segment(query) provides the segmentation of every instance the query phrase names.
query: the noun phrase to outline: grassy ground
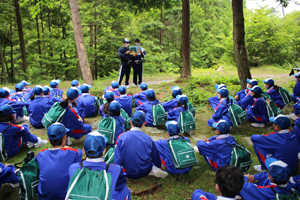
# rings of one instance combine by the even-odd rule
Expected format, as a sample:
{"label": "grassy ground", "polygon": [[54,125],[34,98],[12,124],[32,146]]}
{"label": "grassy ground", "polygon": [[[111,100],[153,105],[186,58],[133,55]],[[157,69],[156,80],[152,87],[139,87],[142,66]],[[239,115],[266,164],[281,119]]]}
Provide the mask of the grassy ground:
{"label": "grassy ground", "polygon": [[[193,131],[189,137],[194,146],[198,140],[215,135],[215,129],[207,126],[207,120],[210,119],[213,112],[207,102],[208,97],[216,94],[214,87],[215,84],[223,81],[227,84],[231,95],[240,90],[238,83],[235,83],[234,79],[237,75],[235,67],[225,67],[225,73],[217,72],[213,69],[205,69],[193,70],[191,81],[179,78],[179,75],[169,74],[155,75],[151,76],[147,75],[144,79],[144,81],[152,84],[161,83],[149,86],[156,91],[157,98],[163,101],[171,99],[171,86],[178,85],[183,88],[183,92],[193,96],[194,104],[197,110],[196,119],[197,130]],[[153,177],[146,177],[136,180],[129,179],[127,184],[132,192],[137,192],[150,187],[160,182],[162,186],[150,194],[139,197],[134,195],[132,199],[190,199],[194,190],[198,188],[208,192],[216,193],[214,185],[214,177],[215,173],[197,152],[197,157],[199,162],[188,174],[180,175],[169,175],[166,179],[161,179]],[[289,70],[268,66],[251,69],[252,76],[259,81],[263,78],[273,78],[276,84],[284,87],[291,92],[294,85],[293,78],[288,76]],[[252,146],[246,141],[254,134],[263,134],[272,132],[272,124],[267,124],[265,128],[260,129],[251,127],[250,122],[246,122],[239,127],[231,128],[231,134],[252,153],[253,162],[252,166],[259,163]],[[116,79],[116,77],[95,81],[91,93],[98,96],[102,95],[104,88],[109,85],[112,80]],[[0,194],[0,199],[18,199],[18,189],[3,185]],[[165,127],[159,127],[159,131],[152,131],[154,129],[144,128],[145,132],[155,138],[167,138]],[[24,145],[19,154],[5,161],[12,164],[22,161],[29,149]],[[47,139],[46,129],[35,129],[30,127],[32,133],[37,135],[44,139]],[[73,148],[82,148],[84,137],[79,140],[73,140]],[[87,118],[85,123],[92,124],[99,121],[101,117]],[[70,85],[70,82],[65,81],[59,85],[65,92]],[[284,108],[283,113],[286,114],[292,112],[292,104]],[[139,87],[130,87],[127,92],[135,93],[139,92]],[[36,153],[45,148],[51,147],[48,145],[32,150]],[[256,173],[252,167],[249,171],[250,174]],[[164,80],[173,81],[164,83]],[[262,81],[259,85],[263,88]],[[233,84],[229,83],[232,79]],[[42,85],[49,84],[45,82]],[[10,84],[8,87],[13,88]],[[196,83],[192,81],[196,79]]]}

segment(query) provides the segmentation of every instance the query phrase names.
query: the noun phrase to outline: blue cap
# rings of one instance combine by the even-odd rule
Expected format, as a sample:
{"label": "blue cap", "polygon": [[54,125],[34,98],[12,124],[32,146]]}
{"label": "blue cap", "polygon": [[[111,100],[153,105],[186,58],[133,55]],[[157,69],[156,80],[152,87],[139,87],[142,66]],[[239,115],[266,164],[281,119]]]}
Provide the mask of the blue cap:
{"label": "blue cap", "polygon": [[227,88],[225,84],[218,84],[220,85],[216,84],[215,87],[216,89]]}
{"label": "blue cap", "polygon": [[24,80],[19,83],[23,84],[23,86],[30,85],[32,83],[29,83]]}
{"label": "blue cap", "polygon": [[47,133],[49,140],[54,140],[62,138],[63,136],[67,134],[70,130],[67,128],[62,124],[58,122],[57,122],[55,123],[54,123],[48,128]]}
{"label": "blue cap", "polygon": [[87,134],[83,145],[85,153],[88,156],[100,156],[103,152],[106,146],[106,144],[108,140],[105,136],[101,134],[96,131],[90,132],[92,133]]}
{"label": "blue cap", "polygon": [[177,95],[176,98],[180,103],[184,104],[184,105],[188,103],[188,97],[185,95]]}
{"label": "blue cap", "polygon": [[91,86],[93,85],[83,84],[80,86],[80,91],[81,89],[82,93],[88,93],[89,89],[93,87]]}
{"label": "blue cap", "polygon": [[16,92],[12,89],[8,89],[10,90],[10,95],[14,94]]}
{"label": "blue cap", "polygon": [[259,85],[258,84],[258,83],[256,79],[247,79],[247,82],[253,86]]}
{"label": "blue cap", "polygon": [[110,102],[114,100],[114,93],[110,91],[108,91],[104,94],[104,98],[109,102]]}
{"label": "blue cap", "polygon": [[43,93],[43,87],[40,85],[36,85],[33,89],[33,93],[36,95],[41,95],[39,94]]}
{"label": "blue cap", "polygon": [[217,123],[213,123],[212,126],[213,127],[220,131],[222,133],[228,133],[230,129],[231,128],[229,123],[228,122],[224,120],[221,120]]}
{"label": "blue cap", "polygon": [[17,112],[15,111],[14,111],[12,107],[10,105],[6,104],[2,105],[0,107],[0,115],[2,116],[6,115]]}
{"label": "blue cap", "polygon": [[292,75],[292,76],[299,77],[300,77],[300,72],[296,72],[298,73]]}
{"label": "blue cap", "polygon": [[175,97],[178,95],[182,95],[182,90],[179,88],[181,87],[175,86],[172,87],[172,92]]}
{"label": "blue cap", "polygon": [[15,90],[18,91],[22,91],[24,89],[24,85],[21,83],[19,83],[15,85]]}
{"label": "blue cap", "polygon": [[262,89],[258,86],[257,85],[255,86],[251,88],[250,87],[250,91],[252,91],[260,95],[262,93]]}
{"label": "blue cap", "polygon": [[126,37],[123,41],[123,43],[130,43],[130,40],[127,38]]}
{"label": "blue cap", "polygon": [[120,103],[116,101],[112,101],[109,105],[109,110],[112,112],[116,112],[120,111],[121,107],[121,104]]}
{"label": "blue cap", "polygon": [[49,95],[47,94],[51,91],[50,90],[49,86],[44,86],[43,89],[44,95]]}
{"label": "blue cap", "polygon": [[265,160],[265,165],[268,170],[269,173],[276,182],[286,182],[290,179],[291,175],[291,173],[290,169],[288,165],[282,161],[270,157]]}
{"label": "blue cap", "polygon": [[140,111],[135,111],[132,116],[131,118],[132,122],[136,123],[137,124],[142,124],[146,122],[146,116],[144,112]]}
{"label": "blue cap", "polygon": [[10,95],[10,89],[6,87],[4,87],[0,89],[0,97],[3,98]]}
{"label": "blue cap", "polygon": [[59,79],[57,80],[52,80],[50,83],[50,87],[52,88],[56,88],[57,86],[61,81]]}
{"label": "blue cap", "polygon": [[274,84],[274,80],[271,78],[269,78],[265,80],[262,80],[263,82],[269,84],[271,86],[275,85]]}
{"label": "blue cap", "polygon": [[72,100],[78,97],[79,95],[79,91],[77,87],[72,87],[68,89],[67,92],[67,97],[70,97]]}
{"label": "blue cap", "polygon": [[126,87],[124,86],[120,86],[118,89],[119,93],[122,94],[126,94]]}
{"label": "blue cap", "polygon": [[78,80],[74,80],[71,82],[71,86],[78,86],[76,85],[80,82]]}
{"label": "blue cap", "polygon": [[147,90],[148,88],[148,87],[147,83],[144,82],[140,84],[140,89],[143,90]]}
{"label": "blue cap", "polygon": [[114,88],[118,88],[119,86],[118,82],[116,81],[112,81],[111,83],[111,87]]}
{"label": "blue cap", "polygon": [[291,124],[289,118],[284,115],[280,114],[276,117],[270,117],[269,119],[270,121],[275,123],[276,124],[282,129],[287,129],[289,128]]}
{"label": "blue cap", "polygon": [[229,94],[228,90],[226,89],[228,88],[224,88],[224,87],[220,89],[217,89],[217,92],[221,94],[222,97],[227,97]]}
{"label": "blue cap", "polygon": [[148,89],[146,92],[146,96],[149,98],[155,98],[155,93],[153,89]]}
{"label": "blue cap", "polygon": [[171,136],[174,135],[178,135],[180,132],[180,127],[178,123],[179,122],[177,122],[173,120],[174,121],[167,121],[165,124],[166,127],[168,132]]}

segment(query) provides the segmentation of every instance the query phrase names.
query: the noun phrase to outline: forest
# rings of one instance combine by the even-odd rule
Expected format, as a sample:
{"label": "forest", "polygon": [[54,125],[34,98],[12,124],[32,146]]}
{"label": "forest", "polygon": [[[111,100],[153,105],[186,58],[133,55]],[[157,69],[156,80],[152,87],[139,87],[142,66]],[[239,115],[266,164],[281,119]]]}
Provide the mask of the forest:
{"label": "forest", "polygon": [[[81,24],[86,51],[93,79],[97,79],[118,74],[120,67],[120,62],[117,52],[118,48],[122,46],[122,39],[129,38],[132,42],[136,38],[140,38],[142,46],[146,49],[147,55],[144,61],[144,73],[152,74],[166,72],[181,73],[182,67],[182,10],[181,1],[163,1],[158,5],[144,8],[138,5],[134,6],[134,1],[104,0],[95,1],[91,0],[79,0]],[[53,1],[45,0],[1,0],[0,7],[0,54],[2,66],[1,83],[15,83],[25,79],[37,83],[42,80],[60,79],[65,80],[80,79],[82,75],[76,48],[70,6],[70,1],[64,0]],[[256,67],[268,64],[288,68],[300,61],[300,11],[295,11],[282,17],[271,9],[264,8],[253,10],[247,9],[244,2],[245,34],[245,43],[250,67]],[[235,64],[235,54],[233,42],[233,25],[232,2],[228,0],[190,0],[190,56],[191,68],[211,68],[226,64]]]}

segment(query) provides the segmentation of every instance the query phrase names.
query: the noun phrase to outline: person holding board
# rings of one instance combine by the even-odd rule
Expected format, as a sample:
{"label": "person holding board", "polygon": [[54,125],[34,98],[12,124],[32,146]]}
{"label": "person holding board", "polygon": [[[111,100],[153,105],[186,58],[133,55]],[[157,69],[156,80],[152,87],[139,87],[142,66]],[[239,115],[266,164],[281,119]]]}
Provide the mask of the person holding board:
{"label": "person holding board", "polygon": [[[135,39],[135,43],[137,50],[137,55],[133,57],[133,82],[135,86],[140,85],[143,81],[142,82],[143,70],[143,58],[145,57],[146,53],[145,49],[144,48],[140,46],[140,39],[136,38],[138,39]],[[138,83],[137,81],[137,75],[139,79]]]}
{"label": "person holding board", "polygon": [[121,85],[121,84],[124,74],[126,74],[125,85],[125,86],[129,86],[129,80],[132,63],[132,61],[133,55],[130,55],[130,51],[128,47],[130,42],[129,39],[125,38],[123,41],[123,46],[118,50],[118,54],[121,60],[121,64],[119,76],[118,80],[118,84]]}

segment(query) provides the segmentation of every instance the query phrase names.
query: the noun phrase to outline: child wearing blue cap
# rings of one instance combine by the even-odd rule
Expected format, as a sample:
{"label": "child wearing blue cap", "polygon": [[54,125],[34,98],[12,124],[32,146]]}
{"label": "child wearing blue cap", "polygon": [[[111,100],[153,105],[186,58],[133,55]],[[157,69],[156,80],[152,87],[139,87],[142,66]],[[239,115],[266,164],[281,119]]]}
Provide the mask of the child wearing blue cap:
{"label": "child wearing blue cap", "polygon": [[19,83],[15,85],[15,92],[12,96],[11,94],[11,99],[20,100],[18,99],[22,100],[24,99],[24,95],[26,94],[24,90],[24,87],[22,83]]}
{"label": "child wearing blue cap", "polygon": [[52,96],[50,96],[50,92],[51,90],[49,86],[44,86],[43,89],[44,94],[43,97],[48,99],[54,102],[60,102],[61,100],[62,99]]}
{"label": "child wearing blue cap", "polygon": [[[148,100],[148,102],[142,104],[135,108],[136,111],[141,111],[145,113],[146,115],[146,126],[154,127],[153,126],[153,117],[152,108],[154,105],[161,104],[161,102],[160,101],[156,99],[155,93],[153,89],[148,89],[146,92],[146,96]],[[176,101],[178,101],[177,98]]]}
{"label": "child wearing blue cap", "polygon": [[[220,100],[219,99],[218,95],[217,95],[213,97],[210,97],[208,100],[208,101],[213,110],[215,110],[216,106],[218,105]],[[222,88],[227,88],[225,84],[217,84],[216,83],[215,88],[220,90]]]}
{"label": "child wearing blue cap", "polygon": [[7,104],[0,106],[0,132],[3,134],[4,138],[4,149],[6,150],[8,157],[11,157],[15,155],[19,152],[21,148],[23,143],[27,143],[27,146],[30,148],[34,146],[37,148],[42,146],[43,145],[47,144],[47,141],[35,136],[29,132],[29,128],[28,126],[24,124],[20,126],[12,124],[12,120],[14,122],[15,112],[11,106]]}
{"label": "child wearing blue cap", "polygon": [[162,105],[164,108],[166,112],[168,112],[172,110],[176,107],[177,107],[178,101],[179,100],[175,98],[179,95],[182,95],[182,91],[180,87],[176,86],[173,86],[172,89],[172,95],[173,99],[169,101],[165,102],[162,103]]}
{"label": "child wearing blue cap", "polygon": [[[83,166],[91,170],[100,171],[107,169],[107,165],[104,161],[103,157],[105,153],[105,149],[107,141],[107,138],[96,131],[93,131],[86,136],[83,146],[87,159],[81,163],[75,163],[70,166],[69,171],[69,177],[70,181],[77,169],[81,169]],[[110,199],[122,200],[127,199],[131,199],[131,195],[129,190],[126,184],[127,180],[126,177],[126,173],[123,172],[122,168],[118,165],[109,165],[107,172],[111,174],[112,178],[112,182],[110,194],[111,194]],[[97,185],[93,185],[95,186],[90,187],[97,187]]]}
{"label": "child wearing blue cap", "polygon": [[112,81],[111,83],[111,87],[106,87],[104,91],[105,94],[107,92],[110,91],[114,93],[114,96],[120,96],[120,94],[118,90],[119,86],[118,82],[116,81]]}
{"label": "child wearing blue cap", "polygon": [[124,86],[120,86],[118,90],[120,94],[120,96],[115,98],[115,101],[119,102],[121,106],[122,110],[123,108],[124,110],[128,115],[130,117],[132,113],[132,96],[126,94],[127,90],[126,92],[126,87]]}
{"label": "child wearing blue cap", "polygon": [[297,74],[291,75],[294,76],[294,81],[296,82],[295,86],[293,90],[293,94],[292,96],[294,103],[297,103],[300,99],[300,72],[295,73]]}
{"label": "child wearing blue cap", "polygon": [[217,135],[209,138],[210,139],[199,140],[197,143],[197,147],[193,148],[197,151],[202,155],[207,163],[211,166],[213,170],[217,170],[222,166],[230,164],[231,160],[231,156],[232,146],[236,146],[236,142],[235,137],[229,134],[230,129],[230,125],[227,121],[223,120],[220,120],[219,122],[212,125],[216,130]]}
{"label": "child wearing blue cap", "polygon": [[26,107],[28,112],[29,118],[30,116],[29,120],[32,126],[36,128],[44,128],[44,127],[41,121],[42,121],[43,118],[45,113],[47,113],[52,106],[53,106],[54,102],[48,99],[43,97],[44,92],[43,91],[43,87],[39,85],[36,85],[33,90],[34,95],[35,96],[31,97],[31,101],[29,101],[26,103]]}
{"label": "child wearing blue cap", "polygon": [[[158,139],[160,140],[154,142],[155,145],[159,153],[162,163],[163,164],[166,171],[171,174],[183,174],[188,173],[191,169],[192,167],[185,168],[181,169],[175,167],[174,163],[170,150],[168,143],[169,140],[175,140],[181,138],[182,138],[179,134],[180,132],[180,127],[177,121],[167,121],[166,124],[167,132],[170,137],[169,139],[164,139],[166,140]],[[182,137],[185,139],[186,139],[189,144],[190,142],[190,140],[186,137]]]}
{"label": "child wearing blue cap", "polygon": [[52,89],[50,92],[50,96],[54,96],[55,97],[63,99],[61,98],[63,98],[62,95],[64,92],[62,89],[59,89],[59,83],[62,82],[58,79],[59,80],[53,80],[50,82],[50,86]]}
{"label": "child wearing blue cap", "polygon": [[60,104],[62,108],[66,109],[66,112],[64,117],[61,123],[67,128],[70,129],[70,133],[68,135],[68,140],[67,145],[71,145],[73,143],[69,140],[72,136],[74,139],[78,139],[92,131],[92,129],[91,125],[85,124],[83,123],[83,119],[81,118],[73,107],[76,107],[76,101],[79,95],[79,91],[76,87],[72,87],[68,89],[67,94],[67,98],[63,100]]}
{"label": "child wearing blue cap", "polygon": [[81,85],[80,82],[81,81],[76,80],[73,80],[71,83],[72,88],[73,87],[77,87],[79,90]]}
{"label": "child wearing blue cap", "polygon": [[84,113],[84,117],[92,117],[96,115],[96,111],[97,111],[95,107],[95,96],[94,96],[90,94],[89,95],[89,91],[92,86],[87,84],[82,84],[80,87],[80,91],[81,89],[82,93],[78,98],[78,102],[83,102],[84,106],[85,104]]}
{"label": "child wearing blue cap", "polygon": [[230,125],[230,126],[234,126],[233,125],[231,121],[229,111],[228,113],[229,106],[235,102],[228,97],[229,93],[227,89],[227,88],[222,87],[224,88],[218,89],[217,90],[218,94],[219,102],[215,109],[214,110],[214,114],[212,115],[212,119],[209,119],[208,122],[208,126],[212,126],[214,124],[212,123],[216,123],[222,119],[227,121]]}
{"label": "child wearing blue cap", "polygon": [[243,89],[239,92],[236,93],[235,100],[238,101],[239,101],[248,96],[250,96],[250,89],[255,86],[258,85],[258,81],[255,79],[249,79],[245,80],[247,81],[247,89]]}
{"label": "child wearing blue cap", "polygon": [[148,85],[144,82],[140,84],[140,86],[141,92],[137,94],[135,94],[131,97],[133,97],[135,101],[135,103],[137,106],[142,104],[146,102],[148,102],[146,95],[147,94],[145,94],[148,88]]}
{"label": "child wearing blue cap", "polygon": [[262,91],[260,87],[258,86],[254,86],[254,87],[250,89],[250,93],[253,98],[254,98],[254,102],[252,105],[248,105],[246,110],[248,121],[253,122],[255,123],[251,123],[252,126],[262,128],[266,125],[264,124],[269,122],[269,119],[265,101],[261,96]]}
{"label": "child wearing blue cap", "polygon": [[253,167],[258,171],[265,170],[264,160],[271,156],[288,164],[288,165],[292,172],[297,166],[298,150],[298,142],[297,138],[294,133],[289,130],[290,125],[290,121],[285,115],[279,114],[276,118],[272,117],[270,119],[271,122],[274,122],[273,127],[275,132],[269,134],[263,135],[258,135],[254,134],[251,138],[253,145],[254,150],[258,157],[260,164]]}
{"label": "child wearing blue cap", "polygon": [[115,150],[114,164],[120,165],[126,173],[128,178],[136,179],[144,177],[148,175],[152,175],[164,178],[169,174],[160,169],[161,167],[161,162],[160,158],[159,153],[151,137],[142,131],[142,128],[145,126],[146,118],[145,112],[137,111],[133,113],[131,120],[131,125],[132,127],[130,131],[124,133],[119,136]]}
{"label": "child wearing blue cap", "polygon": [[168,120],[174,120],[178,122],[179,121],[180,113],[188,110],[189,109],[187,104],[188,102],[188,97],[185,95],[177,95],[176,99],[177,99],[178,102],[176,107],[172,109],[172,110],[168,112]]}
{"label": "child wearing blue cap", "polygon": [[276,106],[280,108],[281,109],[283,109],[285,105],[281,96],[279,92],[279,86],[278,86],[274,84],[274,80],[271,78],[269,78],[265,80],[261,80],[265,83],[265,89],[267,89],[267,92],[266,92],[271,98],[274,102]]}
{"label": "child wearing blue cap", "polygon": [[82,157],[82,152],[80,149],[76,149],[66,146],[67,140],[67,135],[70,130],[66,128],[63,124],[59,123],[54,123],[48,128],[47,132],[48,138],[53,148],[48,148],[43,150],[38,153],[35,159],[39,166],[39,176],[40,180],[38,184],[38,196],[40,200],[54,200],[52,199],[60,200],[64,200],[68,188],[69,178],[69,167],[74,163],[80,162]]}
{"label": "child wearing blue cap", "polygon": [[1,190],[1,185],[5,183],[9,183],[14,184],[18,183],[19,179],[19,178],[15,173],[15,168],[14,166],[10,164],[6,164],[6,163],[4,164],[0,163],[0,188]]}
{"label": "child wearing blue cap", "polygon": [[106,101],[104,104],[100,106],[100,114],[102,117],[106,115],[107,114],[109,110],[109,106],[112,101],[114,101],[114,97],[115,97],[113,92],[109,91],[105,93],[104,96],[104,97]]}

